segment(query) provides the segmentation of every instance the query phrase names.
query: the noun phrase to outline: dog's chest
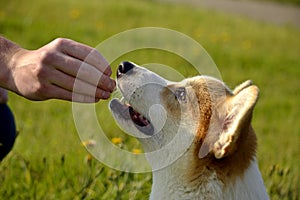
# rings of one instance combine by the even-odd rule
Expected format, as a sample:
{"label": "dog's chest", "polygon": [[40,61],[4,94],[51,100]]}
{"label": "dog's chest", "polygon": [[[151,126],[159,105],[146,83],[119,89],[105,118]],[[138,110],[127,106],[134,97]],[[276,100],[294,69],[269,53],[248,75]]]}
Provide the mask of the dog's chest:
{"label": "dog's chest", "polygon": [[223,185],[221,181],[217,179],[216,174],[211,174],[203,179],[203,182],[196,181],[194,182],[192,181],[188,183],[186,182],[184,174],[179,174],[180,170],[173,169],[175,170],[167,170],[169,171],[163,170],[153,172],[153,182],[151,195],[149,200],[164,200],[162,199],[174,200],[178,199],[187,200],[200,199],[198,200],[207,199],[221,199],[222,195],[222,189]]}
{"label": "dog's chest", "polygon": [[200,176],[187,182],[186,181],[184,173],[177,168],[165,168],[165,169],[153,172],[153,182],[151,195],[149,200],[175,200],[179,199],[184,200],[194,200],[217,199],[223,200],[232,199],[254,200],[258,199],[265,200],[269,199],[264,187],[264,186],[256,161],[254,160],[249,167],[241,177],[237,177],[236,180],[230,183],[223,183],[218,177],[216,173],[211,173],[205,176]]}

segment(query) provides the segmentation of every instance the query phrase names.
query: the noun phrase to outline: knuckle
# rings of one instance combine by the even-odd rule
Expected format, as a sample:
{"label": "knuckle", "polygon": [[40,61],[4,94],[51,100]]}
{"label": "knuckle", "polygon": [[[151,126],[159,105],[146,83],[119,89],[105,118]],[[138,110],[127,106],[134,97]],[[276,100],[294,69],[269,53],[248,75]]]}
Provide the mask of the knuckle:
{"label": "knuckle", "polygon": [[109,76],[111,76],[112,72],[111,68],[108,66],[107,66],[104,73],[108,75]]}
{"label": "knuckle", "polygon": [[50,43],[49,42],[49,47],[55,51],[61,51],[66,44],[67,44],[69,40],[65,38],[57,38],[54,40]]}
{"label": "knuckle", "polygon": [[35,77],[36,77],[39,82],[43,82],[43,81],[47,80],[48,72],[48,70],[41,64],[37,65],[33,70],[33,73]]}
{"label": "knuckle", "polygon": [[106,75],[102,74],[99,81],[100,85],[106,86],[109,82],[110,81],[108,77]]}
{"label": "knuckle", "polygon": [[58,48],[59,47],[65,44],[65,43],[67,39],[63,38],[57,38],[52,42],[54,46]]}
{"label": "knuckle", "polygon": [[42,64],[46,64],[51,63],[54,59],[55,61],[56,55],[55,51],[51,50],[44,50],[40,52],[40,61]]}

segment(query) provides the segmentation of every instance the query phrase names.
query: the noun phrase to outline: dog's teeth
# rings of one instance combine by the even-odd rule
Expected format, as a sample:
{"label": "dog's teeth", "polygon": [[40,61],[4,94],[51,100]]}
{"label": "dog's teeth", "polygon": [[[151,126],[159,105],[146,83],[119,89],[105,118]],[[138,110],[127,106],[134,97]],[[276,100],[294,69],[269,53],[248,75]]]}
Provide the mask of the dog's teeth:
{"label": "dog's teeth", "polygon": [[142,120],[146,120],[146,118],[142,115],[140,115],[140,119]]}

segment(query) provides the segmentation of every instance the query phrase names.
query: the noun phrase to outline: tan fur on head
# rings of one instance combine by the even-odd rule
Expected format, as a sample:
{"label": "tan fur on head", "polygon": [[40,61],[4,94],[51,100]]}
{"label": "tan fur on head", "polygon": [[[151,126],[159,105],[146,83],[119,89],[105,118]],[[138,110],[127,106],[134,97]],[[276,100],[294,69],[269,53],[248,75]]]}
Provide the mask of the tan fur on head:
{"label": "tan fur on head", "polygon": [[[230,179],[239,175],[249,166],[251,161],[255,158],[256,146],[256,137],[251,126],[251,122],[252,112],[258,97],[258,88],[249,81],[245,82],[239,86],[232,92],[225,86],[219,83],[214,84],[224,88],[222,94],[226,96],[209,93],[208,84],[200,80],[201,84],[198,82],[191,83],[197,92],[199,100],[199,109],[201,114],[199,126],[195,142],[194,154],[199,159],[195,159],[193,172],[197,171],[199,175],[203,173],[203,171],[216,170],[219,178],[225,182],[225,179]],[[192,173],[190,179],[195,179],[198,175],[194,173]],[[225,112],[225,114],[220,113],[214,109],[219,108],[219,112]],[[221,99],[216,99],[221,97]]]}
{"label": "tan fur on head", "polygon": [[[147,158],[153,170],[153,182],[150,200],[175,199],[241,199],[245,200],[268,199],[262,179],[256,161],[256,136],[251,124],[253,110],[260,94],[258,88],[249,81],[242,83],[232,91],[221,81],[211,77],[203,76],[198,76],[186,79],[180,82],[171,82],[144,68],[135,65],[129,73],[121,74],[118,78],[118,86],[121,90],[123,97],[130,103],[130,108],[134,109],[133,116],[124,116],[124,113],[128,113],[129,105],[116,100],[112,101],[111,108],[115,118],[124,130],[137,136],[141,142],[145,150],[151,152]],[[156,111],[150,115],[149,110],[158,105],[164,112]],[[149,136],[142,139],[143,134]],[[161,125],[161,121],[165,123]]]}

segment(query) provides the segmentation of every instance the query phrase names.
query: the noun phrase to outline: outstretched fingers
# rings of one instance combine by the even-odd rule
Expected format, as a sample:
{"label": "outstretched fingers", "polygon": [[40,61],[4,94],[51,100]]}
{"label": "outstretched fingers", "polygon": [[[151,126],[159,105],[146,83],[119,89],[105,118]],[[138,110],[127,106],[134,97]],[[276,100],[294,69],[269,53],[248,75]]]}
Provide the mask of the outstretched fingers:
{"label": "outstretched fingers", "polygon": [[93,103],[98,101],[100,100],[96,98],[91,96],[85,95],[78,93],[72,92],[59,87],[60,86],[52,85],[51,86],[49,89],[49,96],[51,96],[51,98],[59,99],[64,100],[76,102],[85,103]]}
{"label": "outstretched fingers", "polygon": [[64,72],[64,73],[77,78],[92,85],[96,86],[103,90],[112,92],[115,87],[115,81],[111,79],[108,75],[91,65],[90,64],[72,57],[66,56],[65,54],[59,53],[54,54],[56,55],[52,55],[53,59],[49,59],[49,63],[46,63],[49,64],[54,65],[55,68],[60,71]]}
{"label": "outstretched fingers", "polygon": [[[50,80],[52,85],[54,85],[60,88],[75,94],[79,94],[81,95],[90,97],[94,99],[108,99],[110,96],[110,91],[100,88],[96,86],[83,81],[82,80],[75,77],[70,76],[60,71],[54,71],[52,76]],[[68,94],[68,100],[72,100],[72,99],[68,93],[65,94]],[[58,95],[53,98],[55,98],[61,94],[56,94]],[[54,91],[52,95],[56,95]]]}
{"label": "outstretched fingers", "polygon": [[59,38],[54,41],[58,47],[61,52],[77,59],[85,62],[89,64],[105,74],[109,76],[112,74],[111,69],[108,63],[104,57],[95,49],[88,46],[69,39],[63,39]]}

